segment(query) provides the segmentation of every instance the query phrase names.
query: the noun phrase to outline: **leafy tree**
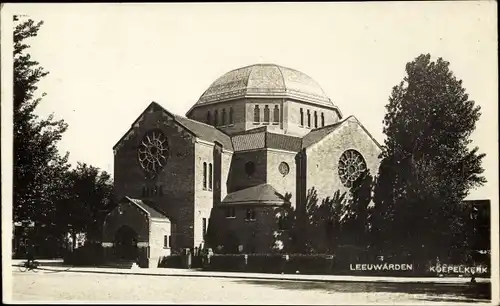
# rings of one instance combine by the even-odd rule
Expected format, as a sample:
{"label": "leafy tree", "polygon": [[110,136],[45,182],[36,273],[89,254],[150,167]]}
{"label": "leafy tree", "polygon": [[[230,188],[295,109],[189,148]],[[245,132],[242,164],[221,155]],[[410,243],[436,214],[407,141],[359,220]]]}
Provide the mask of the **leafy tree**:
{"label": "leafy tree", "polygon": [[99,241],[101,236],[102,226],[105,215],[115,207],[115,203],[113,197],[113,185],[110,175],[105,171],[100,171],[100,169],[83,163],[78,163],[76,168],[67,172],[64,181],[64,188],[61,188],[61,193],[65,195],[58,204],[58,219],[63,232],[73,234],[73,244],[76,244],[76,233],[85,233],[90,241]]}
{"label": "leafy tree", "polygon": [[350,196],[344,208],[344,213],[341,221],[343,226],[342,239],[342,245],[351,245],[356,246],[362,249],[366,249],[369,243],[368,237],[369,225],[370,206],[372,202],[373,178],[369,172],[366,172],[355,181],[349,192]]}
{"label": "leafy tree", "polygon": [[[407,251],[418,258],[446,257],[450,248],[449,242],[454,230],[461,227],[452,226],[458,217],[455,211],[471,189],[485,183],[481,162],[485,154],[478,154],[478,147],[470,148],[470,137],[480,116],[480,107],[470,100],[462,84],[449,69],[449,63],[440,58],[434,62],[428,54],[419,56],[414,60],[406,65],[406,75],[403,81],[393,88],[384,119],[385,147],[382,154],[383,159],[376,190],[376,205],[385,210],[386,230],[383,234],[385,240],[392,241],[393,252],[400,253]],[[380,235],[383,222],[379,222],[377,230]]]}
{"label": "leafy tree", "polygon": [[52,114],[44,119],[40,118],[35,114],[35,110],[45,94],[37,95],[37,83],[48,74],[27,52],[30,46],[27,44],[27,40],[36,36],[43,22],[36,23],[31,19],[23,21],[14,16],[15,25],[14,32],[14,52],[13,99],[14,103],[13,134],[14,147],[13,192],[13,216],[15,222],[29,220],[34,221],[36,226],[43,226],[50,229],[54,224],[54,204],[59,195],[58,188],[59,179],[68,168],[67,160],[68,154],[60,156],[57,149],[57,144],[68,127],[63,120],[55,121]]}
{"label": "leafy tree", "polygon": [[318,249],[320,253],[334,253],[342,240],[343,228],[343,216],[345,215],[346,207],[346,193],[341,193],[340,191],[336,191],[332,198],[328,197],[322,201],[322,202],[315,212],[315,222],[320,228],[317,235],[323,234],[322,240],[319,245]]}
{"label": "leafy tree", "polygon": [[342,231],[342,224],[341,219],[345,209],[346,193],[341,194],[340,191],[334,193],[333,197],[328,197],[318,204],[317,190],[313,187],[308,192],[303,210],[291,207],[282,211],[276,216],[282,230],[278,232],[276,239],[283,242],[284,246],[282,252],[289,253],[315,254],[324,253],[333,253],[339,242]]}

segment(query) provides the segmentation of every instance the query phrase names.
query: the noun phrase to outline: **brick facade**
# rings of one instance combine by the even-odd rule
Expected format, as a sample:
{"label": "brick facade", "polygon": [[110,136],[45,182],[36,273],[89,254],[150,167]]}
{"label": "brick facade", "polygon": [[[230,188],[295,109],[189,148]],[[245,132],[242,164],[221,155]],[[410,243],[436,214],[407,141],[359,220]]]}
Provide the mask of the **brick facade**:
{"label": "brick facade", "polygon": [[319,201],[324,197],[332,196],[334,192],[338,190],[342,193],[348,191],[348,188],[343,185],[339,178],[338,169],[339,160],[342,153],[349,149],[353,149],[359,152],[364,158],[371,175],[374,176],[378,173],[380,148],[354,117],[350,117],[336,130],[331,133],[319,142],[309,147],[305,150],[307,163],[306,180],[306,191],[314,187],[317,191]]}
{"label": "brick facade", "polygon": [[[266,252],[274,248],[275,231],[279,230],[275,214],[285,208],[280,204],[259,203],[257,194],[255,203],[231,204],[223,202],[227,196],[236,192],[264,184],[270,185],[281,196],[291,194],[290,204],[300,210],[307,190],[315,186],[320,197],[331,196],[336,190],[347,191],[341,182],[338,173],[339,158],[345,150],[354,149],[362,155],[372,176],[378,171],[380,147],[353,116],[343,120],[338,109],[325,97],[318,103],[312,103],[310,97],[303,101],[286,97],[266,96],[256,89],[252,89],[260,96],[197,104],[186,114],[189,119],[173,115],[154,102],[145,110],[114,148],[115,157],[114,177],[116,194],[119,200],[125,197],[141,200],[156,207],[162,218],[144,218],[137,209],[124,202],[127,210],[135,210],[135,214],[129,213],[122,215],[112,212],[108,217],[103,235],[108,245],[112,245],[119,224],[128,224],[150,248],[146,254],[152,266],[161,256],[179,251],[183,248],[197,247],[205,243],[205,234],[210,222],[217,225],[219,239],[233,241],[249,252]],[[146,133],[153,130],[160,131],[168,140],[167,162],[152,178],[147,176],[139,162],[138,149]],[[216,109],[219,116],[218,126],[208,125],[207,111],[210,111],[212,121]],[[247,209],[253,209],[256,220],[246,220]],[[235,209],[235,216],[227,217],[227,209],[230,205]],[[254,120],[255,106],[259,107],[259,123]],[[226,109],[226,122],[222,125],[222,109]],[[265,112],[269,114],[269,123],[264,120]],[[307,110],[311,116],[310,128],[308,124]],[[232,124],[228,119],[232,108]],[[300,109],[304,111],[301,125]],[[164,244],[168,235],[168,247]],[[253,83],[263,85],[266,81]],[[315,124],[314,112],[318,116]]]}

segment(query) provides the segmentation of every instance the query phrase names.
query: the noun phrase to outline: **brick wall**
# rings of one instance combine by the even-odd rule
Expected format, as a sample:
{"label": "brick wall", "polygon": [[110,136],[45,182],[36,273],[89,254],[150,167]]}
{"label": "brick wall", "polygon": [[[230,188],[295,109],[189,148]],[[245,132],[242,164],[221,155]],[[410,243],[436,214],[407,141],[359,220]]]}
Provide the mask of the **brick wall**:
{"label": "brick wall", "polygon": [[[244,131],[246,126],[245,119],[245,104],[244,100],[240,99],[231,101],[218,103],[199,106],[193,109],[189,117],[190,118],[208,124],[213,125],[213,121],[215,110],[219,111],[218,112],[218,121],[219,125],[217,127],[223,131],[229,134],[236,132]],[[233,124],[229,124],[229,110],[231,106],[233,109]],[[226,124],[222,126],[222,111],[224,108],[226,111]],[[207,112],[210,111],[212,123],[207,123]]]}
{"label": "brick wall", "polygon": [[[292,196],[291,201],[292,205],[295,205],[296,197],[295,195],[296,191],[296,170],[295,159],[296,153],[269,149],[267,151],[267,183],[271,184],[276,190],[283,195],[289,192]],[[287,163],[289,168],[289,173],[286,175],[281,174],[279,170],[279,165],[283,162]]]}
{"label": "brick wall", "polygon": [[221,158],[221,199],[223,200],[226,196],[228,193],[229,181],[229,177],[230,171],[232,167],[231,163],[233,158],[233,152],[223,151]]}
{"label": "brick wall", "polygon": [[[193,136],[160,110],[153,111],[147,110],[129,138],[122,141],[122,145],[117,149],[115,154],[114,181],[116,193],[119,199],[125,196],[134,198],[151,200],[164,210],[176,225],[175,242],[175,248],[191,247],[193,243],[193,229],[190,227],[193,221],[194,211],[194,202],[195,148]],[[154,179],[147,179],[138,161],[137,150],[145,133],[152,129],[160,129],[168,138],[169,146],[168,159],[167,163]],[[154,188],[155,186],[162,189],[162,192],[147,196],[143,196],[144,187]]]}
{"label": "brick wall", "polygon": [[[263,126],[267,126],[269,131],[272,131],[276,133],[283,133],[283,99],[245,99],[246,123],[246,130],[248,130]],[[273,123],[275,106],[279,106],[280,115],[280,119],[278,124]],[[259,106],[260,118],[260,122],[255,124],[254,119],[254,114],[255,106]],[[269,123],[264,123],[264,111],[266,104],[269,109],[270,119]]]}
{"label": "brick wall", "polygon": [[[225,207],[222,206],[215,210],[213,215],[214,217],[213,221],[216,222],[219,236],[222,244],[230,238],[226,238],[231,234],[235,235],[239,244],[243,245],[243,253],[264,253],[271,252],[275,243],[274,233],[278,228],[276,217],[276,213],[280,209],[276,207],[254,206],[233,205],[235,208],[235,218],[226,218],[225,212]],[[255,220],[246,220],[246,212],[249,207],[255,210]]]}
{"label": "brick wall", "polygon": [[[267,171],[267,155],[266,150],[257,150],[259,151],[238,152],[233,154],[231,165],[228,189],[228,193],[265,183],[266,183]],[[245,164],[250,161],[254,163],[255,167],[255,171],[252,176],[248,176],[245,171]]]}
{"label": "brick wall", "polygon": [[[195,207],[194,212],[194,246],[199,246],[203,240],[202,223],[203,218],[209,219],[211,210],[213,205],[213,201],[215,181],[212,178],[212,188],[210,188],[208,177],[209,173],[208,169],[210,164],[212,164],[212,177],[214,177],[214,164],[213,155],[214,145],[203,142],[197,142],[195,145],[196,158],[195,171],[195,198],[194,203]],[[205,161],[207,165],[207,187],[203,189],[203,164]]]}
{"label": "brick wall", "polygon": [[332,196],[335,191],[347,192],[348,190],[342,183],[338,174],[338,165],[341,154],[348,149],[355,149],[363,155],[371,175],[373,176],[377,174],[380,161],[378,157],[380,149],[359,124],[355,118],[351,117],[336,130],[316,144],[306,149],[307,161],[307,190],[313,187],[317,189],[319,199],[329,196]]}
{"label": "brick wall", "polygon": [[115,235],[118,229],[125,225],[131,227],[136,232],[137,236],[138,242],[149,242],[149,223],[146,215],[144,211],[138,208],[138,207],[127,201],[122,201],[118,206],[108,214],[104,222],[103,233],[103,242],[110,243],[115,243]]}
{"label": "brick wall", "polygon": [[115,236],[118,230],[123,226],[129,226],[137,235],[137,241],[139,249],[138,254],[140,263],[147,261],[147,245],[149,244],[150,234],[150,226],[147,214],[135,205],[127,201],[121,201],[117,207],[109,213],[105,219],[103,227],[103,237],[102,241],[104,248],[104,252],[105,260],[114,260],[116,257],[114,245],[115,241]]}
{"label": "brick wall", "polygon": [[[167,219],[151,219],[149,246],[150,248],[150,267],[157,265],[160,258],[166,256],[170,255],[170,249],[168,246],[168,241],[171,237],[171,222]],[[167,236],[167,246],[165,246],[165,236]]]}
{"label": "brick wall", "polygon": [[[285,119],[284,126],[285,133],[293,135],[302,136],[310,132],[311,129],[314,129],[314,111],[318,112],[317,113],[318,119],[318,127],[321,127],[321,113],[324,113],[325,121],[325,125],[329,125],[338,122],[339,117],[336,111],[325,107],[317,106],[298,102],[291,100],[287,100],[285,104],[285,109],[286,115]],[[307,110],[309,110],[311,115],[311,126],[310,129],[307,125]],[[300,111],[301,107],[303,109],[304,117],[304,124],[305,125],[301,126]]]}

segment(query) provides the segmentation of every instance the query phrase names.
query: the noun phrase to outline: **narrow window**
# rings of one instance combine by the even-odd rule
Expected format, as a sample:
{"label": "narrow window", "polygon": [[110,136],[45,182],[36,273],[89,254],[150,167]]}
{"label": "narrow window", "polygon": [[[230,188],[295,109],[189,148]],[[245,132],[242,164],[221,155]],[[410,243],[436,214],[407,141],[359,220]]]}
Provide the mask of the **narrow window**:
{"label": "narrow window", "polygon": [[270,121],[270,110],[268,106],[269,105],[265,105],[264,112],[264,121],[265,123],[269,123]]}
{"label": "narrow window", "polygon": [[246,211],[246,220],[255,220],[255,210],[252,208],[248,208]]}
{"label": "narrow window", "polygon": [[309,110],[307,110],[307,123],[308,127],[311,127],[311,115]]}
{"label": "narrow window", "polygon": [[254,121],[255,123],[259,123],[260,121],[260,112],[259,107],[257,104],[254,109]]}
{"label": "narrow window", "polygon": [[166,235],[164,237],[164,248],[168,248],[169,246],[169,237],[170,236]]}
{"label": "narrow window", "polygon": [[207,230],[207,218],[203,218],[202,221],[202,234],[203,239],[205,239]]}
{"label": "narrow window", "polygon": [[229,109],[229,124],[234,124],[233,117],[233,109],[231,106]]}
{"label": "narrow window", "polygon": [[226,218],[235,218],[236,216],[235,212],[235,208],[233,207],[227,207],[226,210]]}
{"label": "narrow window", "polygon": [[314,111],[314,127],[317,128],[318,126],[318,118],[317,113],[318,112]]}
{"label": "narrow window", "polygon": [[325,126],[325,122],[324,113],[321,113],[321,124],[323,128]]}
{"label": "narrow window", "polygon": [[218,110],[215,110],[214,113],[214,119],[213,117],[214,126],[218,126]]}
{"label": "narrow window", "polygon": [[300,125],[303,126],[304,124],[304,115],[303,110],[304,109],[300,108]]}
{"label": "narrow window", "polygon": [[275,123],[279,123],[280,120],[279,107],[278,105],[275,105],[273,115],[273,122]]}
{"label": "narrow window", "polygon": [[168,246],[171,247],[172,247],[172,237],[170,234],[168,237]]}
{"label": "narrow window", "polygon": [[206,121],[208,125],[209,124],[210,126],[211,122],[211,114],[209,110],[207,113]]}
{"label": "narrow window", "polygon": [[221,122],[222,120],[221,124],[222,126],[226,125],[226,110],[224,107],[222,110],[222,117]]}
{"label": "narrow window", "polygon": [[210,191],[212,188],[212,179],[213,173],[212,169],[212,165],[210,162],[209,166],[208,177],[208,187]]}
{"label": "narrow window", "polygon": [[207,187],[207,164],[205,161],[203,164],[203,189],[206,189]]}

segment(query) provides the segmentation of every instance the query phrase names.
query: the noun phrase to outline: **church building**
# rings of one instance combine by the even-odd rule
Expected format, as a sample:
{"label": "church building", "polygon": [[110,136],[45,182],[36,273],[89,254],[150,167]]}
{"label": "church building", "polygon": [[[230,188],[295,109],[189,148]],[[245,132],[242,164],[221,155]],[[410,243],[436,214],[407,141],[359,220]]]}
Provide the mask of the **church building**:
{"label": "church building", "polygon": [[378,170],[380,147],[376,141],[354,116],[344,117],[339,108],[313,79],[300,71],[272,64],[257,64],[231,71],[218,78],[200,97],[183,117],[175,114],[153,101],[139,116],[114,147],[114,182],[119,204],[105,219],[103,233],[103,244],[107,258],[139,259],[143,266],[156,266],[160,258],[184,249],[204,246],[209,221],[217,225],[217,237],[224,237],[218,244],[222,249],[245,253],[266,253],[275,247],[274,234],[279,228],[275,216],[282,209],[290,206],[300,209],[304,204],[308,190],[314,187],[320,200],[333,195],[335,191],[347,192],[357,178],[366,171],[376,175]]}

